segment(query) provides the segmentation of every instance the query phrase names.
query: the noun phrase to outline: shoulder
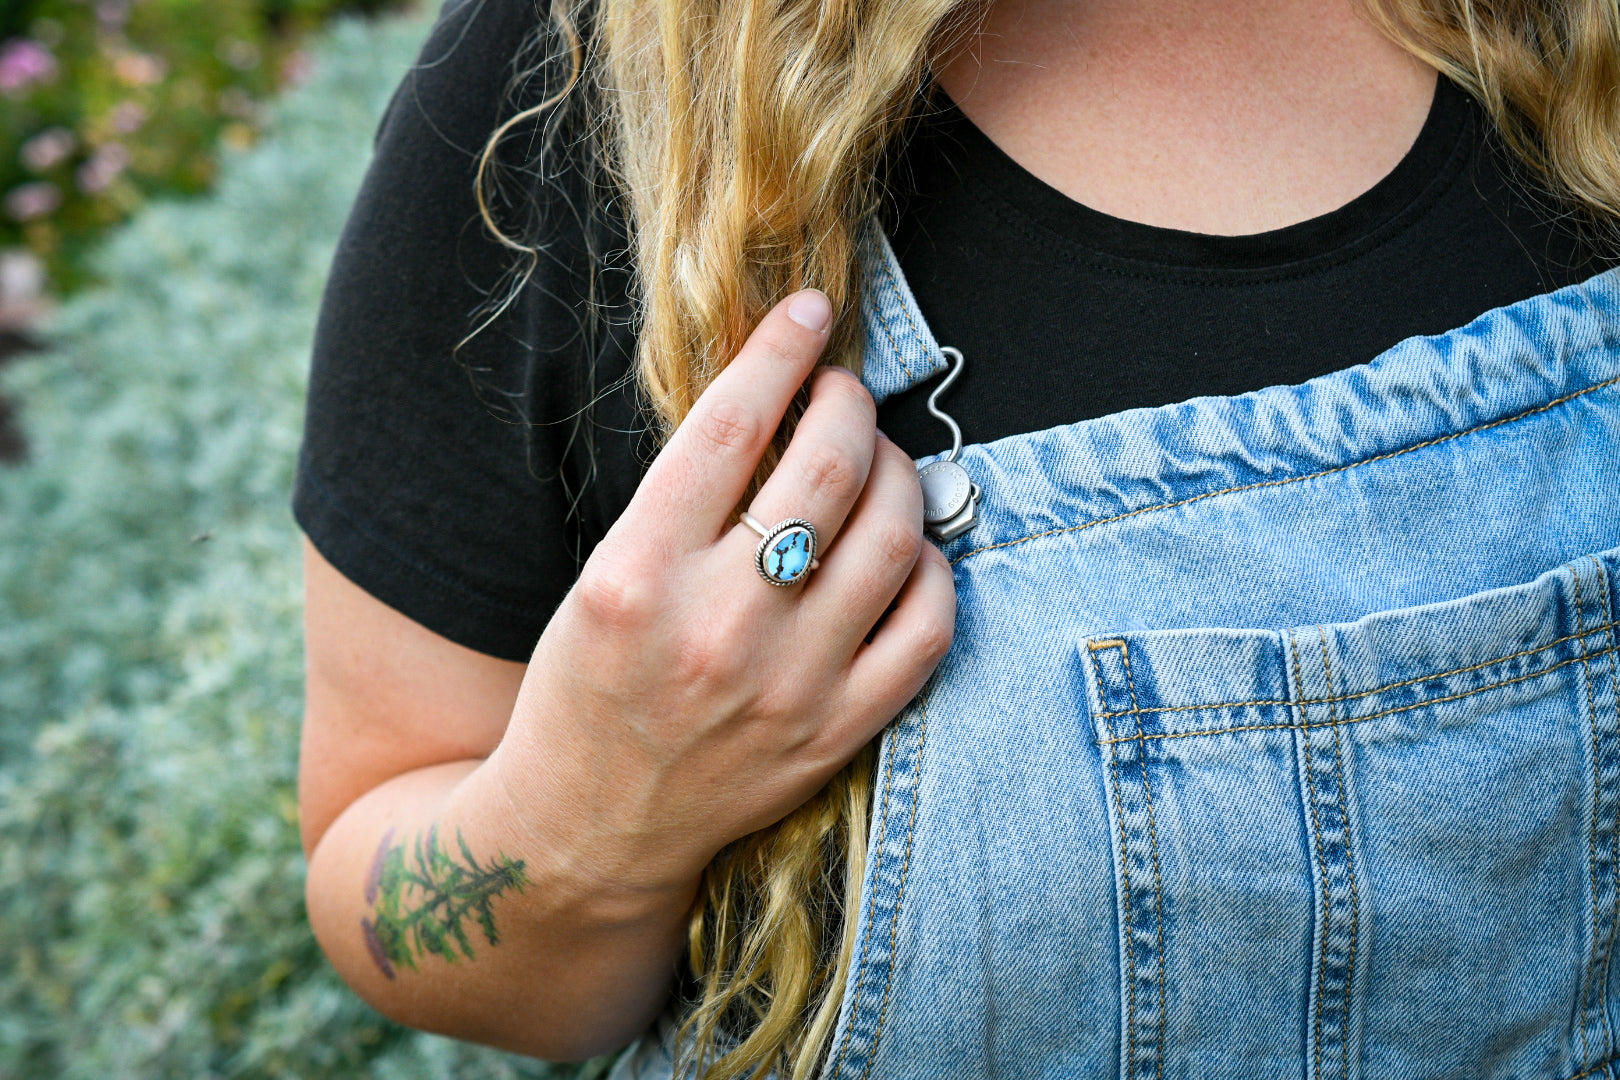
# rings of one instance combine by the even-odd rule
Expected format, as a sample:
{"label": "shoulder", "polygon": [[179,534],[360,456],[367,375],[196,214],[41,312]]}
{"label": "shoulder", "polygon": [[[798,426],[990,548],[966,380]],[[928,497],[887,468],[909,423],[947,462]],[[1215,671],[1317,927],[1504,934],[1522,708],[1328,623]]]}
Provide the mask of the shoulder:
{"label": "shoulder", "polygon": [[520,65],[531,59],[529,45],[545,26],[532,5],[521,0],[449,0],[441,8],[412,65],[405,72],[377,128],[375,141],[379,149],[391,140],[437,141],[440,153],[452,153],[466,160],[477,154],[499,118]]}
{"label": "shoulder", "polygon": [[[503,141],[480,200],[479,160],[501,123],[533,105],[536,83],[564,78],[571,59],[542,45],[550,27],[529,0],[449,0],[441,10],[414,63],[404,74],[376,131],[374,153],[339,244],[323,307],[323,329],[339,336],[362,334],[372,346],[392,338],[392,363],[406,355],[437,366],[447,354],[462,355],[494,309],[511,311],[474,351],[495,351],[496,357],[468,357],[480,364],[511,353],[512,337],[551,356],[550,364],[582,361],[578,345],[564,330],[589,303],[606,255],[619,247],[624,230],[596,184],[585,140],[564,131],[541,146],[522,131]],[[544,258],[527,260],[491,232],[483,219],[485,206],[503,231],[543,249]],[[522,278],[529,283],[504,304],[497,302]]]}
{"label": "shoulder", "polygon": [[474,194],[478,155],[501,119],[520,109],[531,88],[513,73],[534,72],[535,8],[517,0],[454,0],[443,9],[377,131],[375,154],[336,249],[317,325],[295,512],[317,549],[345,576],[390,606],[459,644],[513,660],[524,657],[583,557],[632,490],[640,468],[627,431],[636,425],[628,362],[634,346],[627,281],[609,258],[619,233],[568,143],[541,169],[516,158],[524,139],[512,139],[511,181],[491,204],[545,225],[541,254],[531,264],[489,235]]}

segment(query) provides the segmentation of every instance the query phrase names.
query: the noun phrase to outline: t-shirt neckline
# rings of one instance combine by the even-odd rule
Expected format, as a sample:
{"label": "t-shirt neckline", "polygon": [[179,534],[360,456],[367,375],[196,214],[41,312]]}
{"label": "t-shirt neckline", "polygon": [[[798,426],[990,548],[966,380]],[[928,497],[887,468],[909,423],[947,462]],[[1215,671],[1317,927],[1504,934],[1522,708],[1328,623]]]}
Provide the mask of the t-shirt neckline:
{"label": "t-shirt neckline", "polygon": [[1217,270],[1271,267],[1313,259],[1358,243],[1386,227],[1451,175],[1470,119],[1470,99],[1444,75],[1438,76],[1429,112],[1412,146],[1392,170],[1365,192],[1333,211],[1275,230],[1236,236],[1206,234],[1146,224],[1116,217],[1081,203],[1028,171],[978,128],[944,92],[936,87],[923,119],[930,143],[949,156],[953,171],[1045,231],[1097,253],[1158,265]]}

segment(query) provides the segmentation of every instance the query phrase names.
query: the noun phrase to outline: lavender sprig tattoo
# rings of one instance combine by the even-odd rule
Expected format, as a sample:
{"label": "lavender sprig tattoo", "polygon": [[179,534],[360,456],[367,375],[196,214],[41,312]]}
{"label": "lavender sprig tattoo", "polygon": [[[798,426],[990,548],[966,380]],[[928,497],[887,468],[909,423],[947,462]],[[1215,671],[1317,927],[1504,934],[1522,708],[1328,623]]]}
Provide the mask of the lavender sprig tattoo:
{"label": "lavender sprig tattoo", "polygon": [[525,862],[498,855],[482,866],[473,855],[458,829],[456,837],[461,859],[450,853],[440,841],[436,824],[409,846],[394,842],[395,830],[389,829],[380,842],[365,885],[365,902],[375,905],[372,918],[361,918],[361,929],[368,951],[384,975],[393,980],[399,967],[417,971],[416,959],[432,953],[451,963],[475,957],[466,924],[474,921],[491,947],[499,943],[491,903],[510,887],[521,893],[528,882]]}

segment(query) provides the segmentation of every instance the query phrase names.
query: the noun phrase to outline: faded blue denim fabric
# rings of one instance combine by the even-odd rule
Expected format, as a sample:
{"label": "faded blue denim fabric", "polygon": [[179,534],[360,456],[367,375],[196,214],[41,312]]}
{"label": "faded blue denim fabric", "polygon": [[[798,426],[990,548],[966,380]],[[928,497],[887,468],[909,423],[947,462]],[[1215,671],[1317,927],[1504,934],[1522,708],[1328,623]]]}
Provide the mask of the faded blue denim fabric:
{"label": "faded blue denim fabric", "polygon": [[[1620,1071],[1620,964],[1613,963],[1620,884],[1620,270],[1489,313],[1445,335],[1407,340],[1367,363],[1295,385],[1117,414],[963,449],[960,460],[983,490],[977,527],[942,547],[954,566],[959,605],[955,645],[934,678],[884,735],[854,966],[824,1075],[841,1079],[1118,1077],[1127,1080],[1576,1080]],[[880,229],[866,233],[866,383],[880,399],[943,371],[944,362]],[[618,1076],[668,1076],[668,1024],[620,1065]]]}

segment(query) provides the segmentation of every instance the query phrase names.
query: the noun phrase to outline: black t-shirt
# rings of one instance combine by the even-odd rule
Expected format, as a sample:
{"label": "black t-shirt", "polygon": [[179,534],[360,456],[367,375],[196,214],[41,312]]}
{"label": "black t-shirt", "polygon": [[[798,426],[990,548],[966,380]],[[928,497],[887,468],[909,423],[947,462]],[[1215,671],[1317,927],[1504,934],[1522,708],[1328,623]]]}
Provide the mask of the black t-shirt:
{"label": "black t-shirt", "polygon": [[[339,244],[318,324],[294,513],[313,543],[339,571],[380,600],[446,638],[497,657],[524,661],[588,553],[626,505],[654,448],[630,372],[635,340],[622,209],[586,167],[583,117],[561,128],[544,176],[531,175],[542,253],[527,284],[491,319],[487,313],[509,284],[517,258],[484,232],[472,191],[476,153],[511,105],[510,84],[537,18],[533,6],[513,0],[451,0],[377,129],[375,156]],[[1337,211],[1281,230],[1241,237],[1205,236],[1122,221],[1080,205],[1015,164],[940,93],[894,151],[884,220],[904,272],[939,341],[962,349],[969,363],[945,404],[974,444],[1138,407],[1293,383],[1367,360],[1407,336],[1445,331],[1490,308],[1578,281],[1603,267],[1515,173],[1478,106],[1442,77],[1427,121],[1410,152],[1381,183]],[[931,383],[881,405],[878,425],[914,457],[946,449],[949,434],[923,407]],[[554,60],[529,87],[557,86]]]}

